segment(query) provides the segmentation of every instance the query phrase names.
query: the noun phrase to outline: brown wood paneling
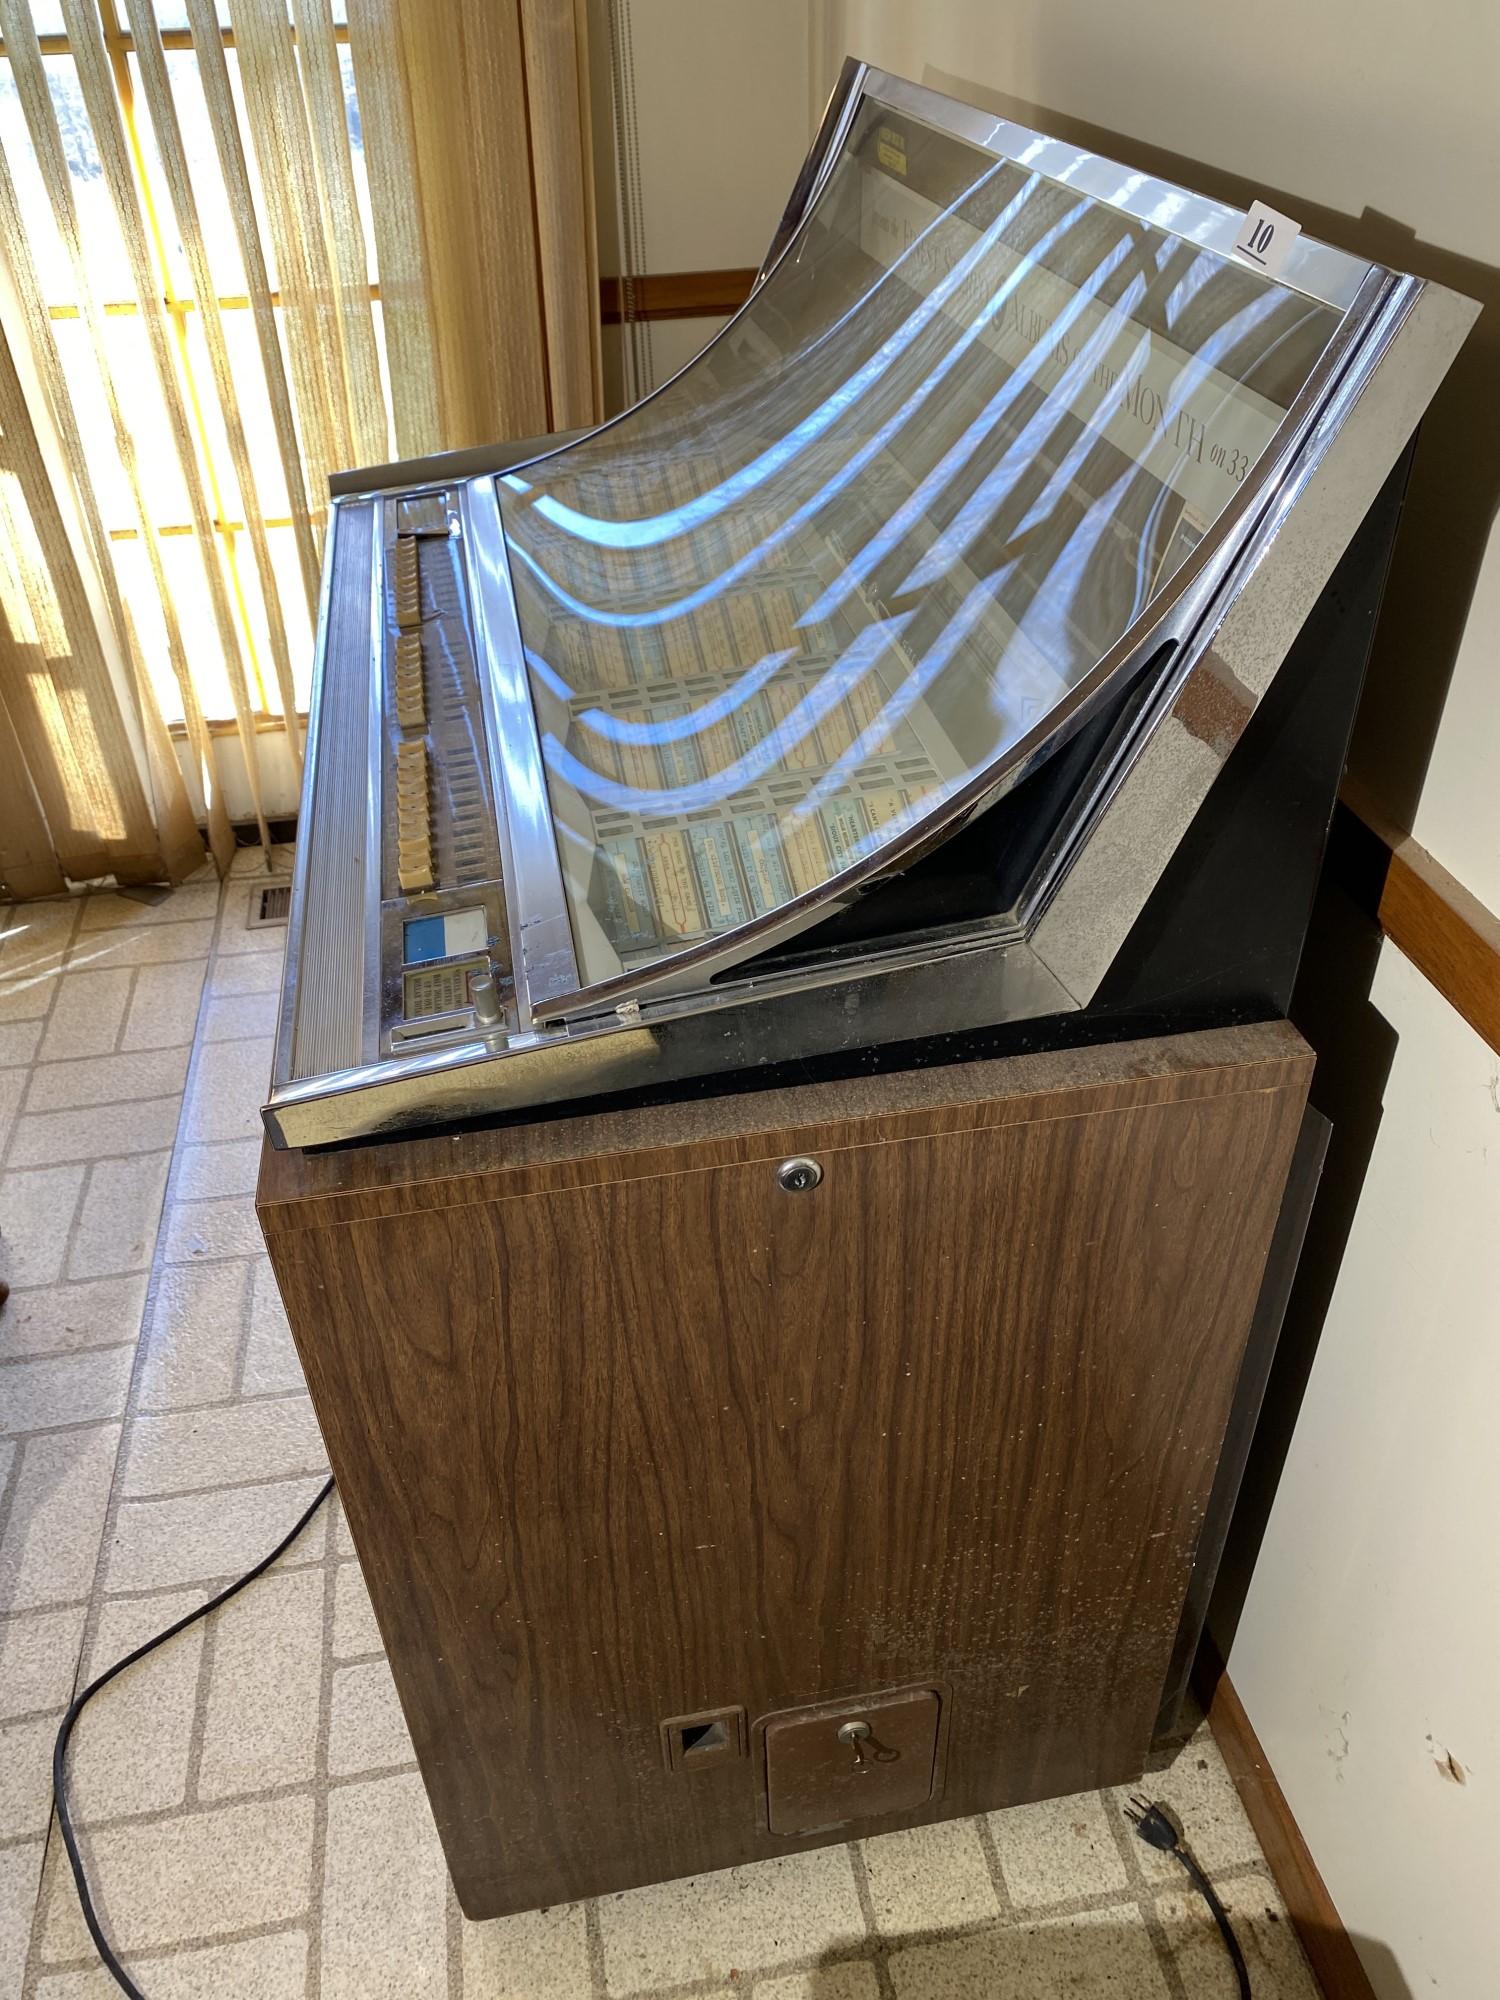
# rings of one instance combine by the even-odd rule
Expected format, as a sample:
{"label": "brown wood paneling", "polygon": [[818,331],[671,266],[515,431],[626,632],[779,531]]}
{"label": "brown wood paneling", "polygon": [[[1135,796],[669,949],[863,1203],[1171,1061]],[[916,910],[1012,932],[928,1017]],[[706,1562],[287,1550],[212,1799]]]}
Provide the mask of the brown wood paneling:
{"label": "brown wood paneling", "polygon": [[1374,1990],[1231,1681],[1209,1644],[1205,1643],[1205,1687],[1210,1725],[1246,1812],[1326,2000],[1375,2000]]}
{"label": "brown wood paneling", "polygon": [[[1312,1063],[1283,1023],[1254,1029],[602,1117],[263,1163],[261,1201],[271,1252],[462,1903],[480,1917],[803,1848],[767,1828],[754,1722],[796,1706],[918,1685],[944,1689],[945,1781],[940,1797],[887,1823],[908,1825],[1134,1777],[1144,1759]],[[733,1706],[750,1716],[752,1755],[674,1772],[661,1759],[661,1719]],[[772,1171],[789,1134],[826,1167],[814,1193],[785,1195]]]}
{"label": "brown wood paneling", "polygon": [[608,1112],[470,1129],[459,1136],[418,1134],[408,1139],[316,1152],[264,1150],[257,1201],[266,1234],[462,1201],[486,1200],[713,1164],[729,1164],[870,1139],[873,1119],[891,1119],[904,1136],[1071,1116],[1079,1112],[1272,1087],[1300,1074],[1309,1059],[1304,1041],[1288,1023],[1272,1022],[1130,1043],[1083,1047],[968,1064]]}
{"label": "brown wood paneling", "polygon": [[[629,316],[643,321],[728,316],[739,310],[748,297],[757,274],[752,268],[642,274],[634,280],[634,312]],[[625,318],[625,280],[607,275],[600,280],[600,311],[603,324],[617,324]]]}

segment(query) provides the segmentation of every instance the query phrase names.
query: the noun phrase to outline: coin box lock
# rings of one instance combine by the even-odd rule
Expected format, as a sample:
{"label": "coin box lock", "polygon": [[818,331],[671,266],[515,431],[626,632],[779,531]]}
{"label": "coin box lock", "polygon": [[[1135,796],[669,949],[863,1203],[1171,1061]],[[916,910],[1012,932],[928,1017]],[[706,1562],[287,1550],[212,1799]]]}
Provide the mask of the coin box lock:
{"label": "coin box lock", "polygon": [[862,1703],[846,1701],[771,1717],[763,1724],[768,1826],[773,1833],[798,1836],[823,1831],[849,1821],[912,1811],[931,1799],[936,1789],[941,1698],[934,1689],[922,1688],[875,1696]]}

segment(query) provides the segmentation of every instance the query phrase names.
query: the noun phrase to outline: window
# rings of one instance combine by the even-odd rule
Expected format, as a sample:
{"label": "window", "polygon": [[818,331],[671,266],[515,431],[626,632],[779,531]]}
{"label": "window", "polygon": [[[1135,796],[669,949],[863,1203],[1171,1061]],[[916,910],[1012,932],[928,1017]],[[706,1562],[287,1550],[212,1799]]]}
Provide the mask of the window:
{"label": "window", "polygon": [[[154,0],[5,0],[0,6],[0,136],[29,264],[83,452],[83,465],[129,621],[165,719],[181,725],[194,699],[210,723],[246,710],[256,727],[308,702],[324,484],[331,462],[393,455],[374,234],[360,115],[343,0],[297,0],[295,20],[279,0]],[[328,384],[299,378],[276,253],[290,244],[297,261],[295,309],[329,317]],[[313,148],[319,169],[309,185],[277,189],[272,214],[262,169],[279,144],[289,148],[287,183],[295,179],[295,148]],[[259,95],[254,118],[247,112],[246,87]],[[205,312],[204,277],[217,307]]]}

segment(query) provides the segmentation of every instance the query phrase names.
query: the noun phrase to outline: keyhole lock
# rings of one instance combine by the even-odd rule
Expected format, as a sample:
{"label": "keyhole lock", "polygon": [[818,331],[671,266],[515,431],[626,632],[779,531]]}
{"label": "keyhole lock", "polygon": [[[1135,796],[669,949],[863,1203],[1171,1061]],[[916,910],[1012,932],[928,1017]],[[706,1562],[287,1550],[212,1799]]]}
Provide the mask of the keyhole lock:
{"label": "keyhole lock", "polygon": [[870,1724],[866,1720],[854,1719],[843,1723],[837,1731],[837,1740],[854,1750],[855,1770],[860,1773],[867,1773],[875,1762],[888,1762],[896,1759],[900,1753],[881,1745],[874,1737]]}
{"label": "keyhole lock", "polygon": [[823,1178],[823,1169],[817,1161],[808,1157],[795,1157],[782,1162],[776,1170],[776,1182],[782,1190],[789,1193],[802,1193],[816,1188]]}

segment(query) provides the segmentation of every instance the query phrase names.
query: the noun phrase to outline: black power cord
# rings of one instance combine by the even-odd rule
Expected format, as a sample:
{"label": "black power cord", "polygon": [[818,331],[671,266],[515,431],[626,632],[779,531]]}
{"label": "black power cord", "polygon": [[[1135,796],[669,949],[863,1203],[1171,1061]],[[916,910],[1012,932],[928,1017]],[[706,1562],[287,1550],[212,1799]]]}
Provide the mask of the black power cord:
{"label": "black power cord", "polygon": [[1242,1949],[1223,1904],[1207,1875],[1183,1841],[1182,1832],[1163,1805],[1135,1796],[1125,1810],[1138,1836],[1153,1848],[1172,1854],[1182,1866],[1201,1895],[1214,1919],[1235,1971],[1241,2000],[1252,2000],[1250,1979]]}
{"label": "black power cord", "polygon": [[[229,1601],[270,1568],[298,1538],[334,1491],[335,1481],[331,1476],[287,1533],[258,1563],[203,1604],[129,1652],[75,1696],[60,1725],[53,1751],[53,1792],[54,1806],[85,1921],[101,1961],[129,2000],[147,2000],[121,1963],[104,1932],[91,1893],[67,1802],[66,1754],[73,1727],[88,1702],[126,1669]],[[1207,1875],[1182,1841],[1181,1832],[1162,1805],[1136,1797],[1126,1811],[1139,1837],[1154,1848],[1174,1854],[1204,1899],[1219,1930],[1235,1970],[1241,2000],[1253,2000],[1244,1956],[1227,1914]]]}
{"label": "black power cord", "polygon": [[102,1963],[130,2000],[146,2000],[144,1995],[123,1967],[103,1931],[90,1890],[67,1803],[66,1782],[66,1753],[73,1726],[87,1703],[112,1680],[130,1666],[227,1602],[262,1574],[284,1554],[335,1490],[331,1476],[290,1530],[262,1560],[219,1593],[134,1649],[76,1695],[59,1728],[53,1752],[53,1799],[59,1825],[85,1921]]}

